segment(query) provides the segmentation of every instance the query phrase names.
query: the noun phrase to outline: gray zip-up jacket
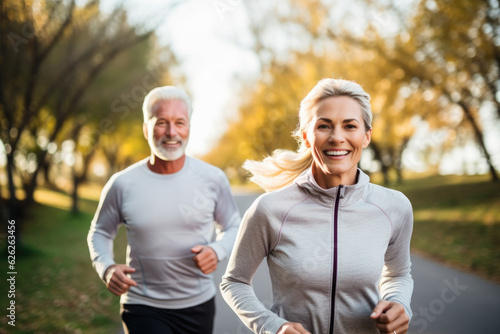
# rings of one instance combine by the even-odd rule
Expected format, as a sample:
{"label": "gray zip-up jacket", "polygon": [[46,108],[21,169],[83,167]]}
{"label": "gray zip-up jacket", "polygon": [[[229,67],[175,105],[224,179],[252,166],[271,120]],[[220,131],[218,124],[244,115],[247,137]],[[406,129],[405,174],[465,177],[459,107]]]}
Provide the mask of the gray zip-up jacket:
{"label": "gray zip-up jacket", "polygon": [[[145,159],[114,175],[103,189],[99,206],[92,222],[88,237],[88,244],[92,261],[99,276],[103,281],[106,268],[115,263],[113,252],[113,241],[121,224],[126,227],[128,243],[126,264],[137,270],[129,276],[139,284],[130,288],[120,299],[121,304],[141,304],[160,308],[173,309],[185,308],[201,304],[212,298],[217,291],[211,274],[204,274],[195,266],[190,248],[197,245],[207,245],[214,249],[220,262],[231,252],[240,222],[240,214],[231,192],[228,180],[222,170],[197,159],[187,157],[181,170],[173,174],[158,174],[149,169]],[[213,241],[214,227],[214,220],[217,224],[217,239]]]}
{"label": "gray zip-up jacket", "polygon": [[[281,190],[265,194],[258,198],[245,214],[227,269],[220,286],[224,298],[246,325],[256,333],[276,333],[285,322],[299,322],[313,334],[332,334],[379,333],[370,315],[378,302],[383,299],[402,303],[411,319],[410,301],[414,284],[410,272],[410,242],[413,224],[412,208],[409,201],[402,193],[369,183],[369,177],[359,169],[357,184],[326,189],[319,188],[310,169],[296,179],[295,183]],[[256,297],[252,285],[252,279],[263,258],[267,258],[273,293],[273,305],[269,311]]]}

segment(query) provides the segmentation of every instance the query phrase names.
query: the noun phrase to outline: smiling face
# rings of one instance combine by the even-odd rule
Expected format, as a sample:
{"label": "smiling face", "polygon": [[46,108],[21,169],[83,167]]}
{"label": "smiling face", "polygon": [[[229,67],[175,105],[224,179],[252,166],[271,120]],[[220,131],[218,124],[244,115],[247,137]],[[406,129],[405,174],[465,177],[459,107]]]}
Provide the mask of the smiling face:
{"label": "smiling face", "polygon": [[174,161],[184,156],[189,136],[189,120],[186,103],[181,100],[159,100],[153,106],[153,115],[145,125],[144,132],[153,154],[162,160],[169,161]]}
{"label": "smiling face", "polygon": [[312,170],[316,181],[321,187],[326,189],[340,185],[353,185],[356,181],[357,165],[360,160],[362,149],[367,147],[371,139],[371,129],[367,130],[364,125],[361,108],[357,101],[350,97],[344,96],[337,96],[324,99],[317,104],[314,117],[307,132],[303,132],[303,137],[306,146],[312,149],[313,160]]}

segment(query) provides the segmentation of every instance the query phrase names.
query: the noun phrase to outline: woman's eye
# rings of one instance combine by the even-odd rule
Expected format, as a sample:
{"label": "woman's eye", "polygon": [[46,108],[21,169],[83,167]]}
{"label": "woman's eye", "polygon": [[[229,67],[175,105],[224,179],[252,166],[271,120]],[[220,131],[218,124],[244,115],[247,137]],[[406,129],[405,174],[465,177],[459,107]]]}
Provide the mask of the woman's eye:
{"label": "woman's eye", "polygon": [[318,129],[329,129],[329,126],[325,124],[320,124],[318,127]]}
{"label": "woman's eye", "polygon": [[345,128],[350,129],[357,129],[357,126],[353,124],[349,124],[345,126],[347,127]]}

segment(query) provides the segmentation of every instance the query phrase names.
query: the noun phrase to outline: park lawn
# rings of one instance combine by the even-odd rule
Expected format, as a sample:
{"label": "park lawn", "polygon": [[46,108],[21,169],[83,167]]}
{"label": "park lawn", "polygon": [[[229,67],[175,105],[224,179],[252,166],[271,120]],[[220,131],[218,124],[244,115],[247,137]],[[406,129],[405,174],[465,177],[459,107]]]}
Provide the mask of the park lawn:
{"label": "park lawn", "polygon": [[[98,277],[91,264],[86,239],[92,217],[97,205],[96,200],[82,200],[81,206],[86,209],[84,213],[72,214],[69,210],[69,198],[65,194],[41,189],[37,196],[44,204],[36,204],[22,221],[16,222],[17,228],[22,223],[22,247],[16,244],[16,328],[7,325],[7,317],[2,317],[0,328],[5,328],[11,333],[116,333],[120,326],[119,311],[119,298],[108,292],[104,284]],[[120,230],[115,251],[118,259],[124,259],[126,239],[124,228]],[[2,310],[6,304],[6,299],[2,298]]]}
{"label": "park lawn", "polygon": [[[7,317],[2,317],[1,328],[7,328],[9,333],[67,333],[114,334],[120,326],[118,297],[110,294],[91,266],[86,240],[90,222],[97,206],[96,191],[86,191],[81,202],[82,213],[76,215],[69,212],[70,202],[69,197],[62,193],[41,189],[35,195],[39,202],[22,221],[23,225],[23,247],[16,246],[16,327],[7,326]],[[414,210],[415,219],[412,250],[472,272],[500,284],[500,185],[489,182],[487,176],[439,176],[408,180],[395,188],[405,193],[411,200]],[[115,252],[118,261],[124,261],[126,239],[123,227],[118,236]],[[6,298],[2,298],[0,304],[3,310],[7,307]],[[0,249],[6,249],[5,245],[0,244]]]}
{"label": "park lawn", "polygon": [[413,251],[481,276],[496,283],[500,283],[500,183],[491,182],[488,175],[482,176],[436,176],[409,180],[396,188],[406,194],[412,203],[414,210],[414,229],[411,246]]}

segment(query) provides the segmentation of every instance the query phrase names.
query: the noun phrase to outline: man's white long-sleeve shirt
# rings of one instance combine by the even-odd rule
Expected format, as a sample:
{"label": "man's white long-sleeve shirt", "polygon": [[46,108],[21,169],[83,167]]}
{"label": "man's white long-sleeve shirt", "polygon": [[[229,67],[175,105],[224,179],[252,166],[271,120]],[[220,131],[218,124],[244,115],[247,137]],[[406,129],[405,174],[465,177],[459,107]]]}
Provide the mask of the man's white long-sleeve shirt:
{"label": "man's white long-sleeve shirt", "polygon": [[[218,168],[191,157],[186,157],[185,163],[181,170],[173,174],[159,174],[150,170],[145,159],[114,175],[105,186],[88,235],[88,244],[93,265],[102,280],[108,266],[115,264],[113,253],[113,241],[121,224],[126,225],[128,242],[126,264],[137,270],[129,276],[139,284],[121,296],[121,303],[150,305],[154,307],[177,309],[198,305],[212,298],[217,292],[211,275],[204,274],[194,265],[192,247],[200,244],[212,247],[220,262],[230,254],[240,222],[240,215],[230,189],[229,183],[224,173]],[[213,240],[215,220],[217,237]]]}

